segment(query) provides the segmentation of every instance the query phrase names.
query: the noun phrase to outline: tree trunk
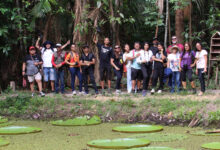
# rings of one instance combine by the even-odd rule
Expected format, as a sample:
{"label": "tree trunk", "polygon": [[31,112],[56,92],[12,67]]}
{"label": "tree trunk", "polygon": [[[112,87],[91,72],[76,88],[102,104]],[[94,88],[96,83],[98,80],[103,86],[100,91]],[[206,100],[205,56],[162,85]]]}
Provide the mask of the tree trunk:
{"label": "tree trunk", "polygon": [[167,41],[168,29],[168,25],[169,11],[169,0],[166,0],[166,16],[165,29],[164,43],[165,50],[166,48],[167,50]]}
{"label": "tree trunk", "polygon": [[[184,31],[184,12],[182,8],[178,9],[177,9],[175,13],[175,32],[178,39],[179,44],[180,43],[183,43],[184,41],[184,36],[182,34]],[[179,2],[178,1],[178,6],[181,7],[181,3]]]}
{"label": "tree trunk", "polygon": [[190,10],[189,23],[189,40],[191,46],[192,44],[192,1],[190,1]]}
{"label": "tree trunk", "polygon": [[51,23],[52,16],[49,14],[44,28],[43,33],[43,42],[45,42],[47,40],[49,27],[50,27]]}

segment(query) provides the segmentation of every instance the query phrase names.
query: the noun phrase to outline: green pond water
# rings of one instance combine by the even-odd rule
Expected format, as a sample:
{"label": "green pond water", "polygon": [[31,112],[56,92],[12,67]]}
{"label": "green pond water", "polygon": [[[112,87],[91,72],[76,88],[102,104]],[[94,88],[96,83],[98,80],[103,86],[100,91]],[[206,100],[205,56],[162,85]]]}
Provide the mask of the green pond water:
{"label": "green pond water", "polygon": [[[8,135],[0,136],[1,137],[10,141],[10,145],[4,147],[0,147],[0,150],[99,150],[101,149],[91,148],[87,146],[87,142],[98,139],[124,138],[132,136],[136,134],[126,133],[112,132],[112,128],[118,126],[124,125],[126,124],[110,123],[106,123],[98,125],[90,126],[63,127],[59,126],[52,126],[49,122],[37,121],[17,121],[12,124],[18,126],[30,126],[42,128],[42,132],[29,134],[17,135]],[[183,140],[168,142],[154,142],[149,146],[166,146],[176,148],[183,148],[186,150],[201,150],[200,146],[205,143],[214,142],[220,142],[220,136],[194,136],[186,133],[186,131],[192,131],[202,129],[200,128],[196,128],[190,129],[192,128],[174,126],[174,127],[169,126],[165,126],[163,131],[159,133],[172,133],[185,134],[189,137]]]}

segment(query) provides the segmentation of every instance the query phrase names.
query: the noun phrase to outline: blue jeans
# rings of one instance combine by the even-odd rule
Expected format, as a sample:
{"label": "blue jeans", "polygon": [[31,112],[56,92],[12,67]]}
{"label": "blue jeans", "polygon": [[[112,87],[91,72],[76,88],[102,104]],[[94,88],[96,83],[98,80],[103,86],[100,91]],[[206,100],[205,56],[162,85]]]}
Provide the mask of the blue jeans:
{"label": "blue jeans", "polygon": [[56,93],[60,92],[58,91],[61,90],[61,93],[64,93],[64,86],[65,88],[64,81],[64,70],[62,69],[56,69],[55,73],[56,73],[55,88]]}
{"label": "blue jeans", "polygon": [[70,70],[71,76],[71,85],[72,91],[75,91],[75,76],[77,76],[79,80],[79,91],[82,92],[82,75],[80,71],[80,68],[78,67],[72,67],[68,70]]}
{"label": "blue jeans", "polygon": [[131,93],[132,89],[132,85],[131,74],[131,68],[127,68],[127,89],[128,93]]}
{"label": "blue jeans", "polygon": [[175,92],[175,86],[177,85],[177,90],[176,91],[179,92],[180,86],[180,72],[179,71],[176,71],[172,72],[172,86],[171,91],[172,93]]}
{"label": "blue jeans", "polygon": [[114,74],[115,74],[117,78],[116,83],[116,87],[115,88],[116,90],[120,90],[121,88],[121,81],[123,73],[123,71],[121,70],[112,69],[114,70]]}

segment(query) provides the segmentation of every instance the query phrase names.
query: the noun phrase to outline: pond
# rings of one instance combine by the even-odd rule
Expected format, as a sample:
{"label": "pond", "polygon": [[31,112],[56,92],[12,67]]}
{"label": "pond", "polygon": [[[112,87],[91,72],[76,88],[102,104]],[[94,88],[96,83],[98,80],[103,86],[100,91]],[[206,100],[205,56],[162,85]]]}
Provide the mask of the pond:
{"label": "pond", "polygon": [[[0,137],[10,140],[10,145],[0,148],[2,150],[100,150],[95,148],[91,148],[87,146],[87,142],[98,139],[102,139],[123,138],[130,137],[137,134],[126,133],[112,132],[112,128],[118,126],[124,125],[126,124],[112,123],[104,123],[99,125],[89,126],[64,127],[58,126],[52,126],[49,122],[41,121],[19,121],[14,122],[14,125],[19,126],[30,126],[42,128],[42,132],[29,134],[17,135],[5,135]],[[202,128],[191,128],[175,126],[171,127],[165,126],[163,131],[159,133],[164,133],[185,134],[188,138],[182,140],[169,142],[152,142],[150,146],[166,146],[176,148],[183,148],[186,150],[201,150],[200,146],[205,143],[214,142],[220,141],[220,136],[194,136],[185,132],[190,131],[199,130]]]}

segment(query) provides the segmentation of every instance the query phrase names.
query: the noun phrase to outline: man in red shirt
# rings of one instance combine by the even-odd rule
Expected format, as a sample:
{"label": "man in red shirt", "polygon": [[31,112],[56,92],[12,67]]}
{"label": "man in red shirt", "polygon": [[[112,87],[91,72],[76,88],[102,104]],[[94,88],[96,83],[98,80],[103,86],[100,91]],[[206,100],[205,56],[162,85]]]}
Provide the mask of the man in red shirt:
{"label": "man in red shirt", "polygon": [[172,47],[175,46],[179,47],[180,51],[181,49],[180,53],[184,50],[184,46],[180,43],[178,43],[178,40],[176,36],[172,36],[172,45],[168,46],[167,51],[166,49],[167,54],[170,54],[171,52]]}

